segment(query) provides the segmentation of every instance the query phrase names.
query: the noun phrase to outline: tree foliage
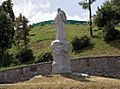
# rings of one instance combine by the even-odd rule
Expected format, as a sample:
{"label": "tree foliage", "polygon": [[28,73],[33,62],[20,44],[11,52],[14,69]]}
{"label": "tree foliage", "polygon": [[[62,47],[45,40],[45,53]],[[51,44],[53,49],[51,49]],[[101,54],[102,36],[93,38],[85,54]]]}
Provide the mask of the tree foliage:
{"label": "tree foliage", "polygon": [[13,3],[12,5],[11,0],[6,0],[8,1],[4,1],[2,4],[1,6],[0,4],[0,47],[1,51],[4,51],[8,48],[10,48],[13,41],[14,35],[14,24],[13,23],[14,19],[14,15],[12,7]]}
{"label": "tree foliage", "polygon": [[11,48],[13,42],[14,34],[14,25],[10,17],[2,10],[0,12],[0,67],[3,66],[8,66],[9,65],[11,61],[9,60],[10,58],[7,52],[5,51],[9,48]]}
{"label": "tree foliage", "polygon": [[28,26],[28,22],[29,22],[27,18],[24,16],[23,17],[21,13],[17,19],[16,17],[16,32],[15,36],[16,44],[26,49],[29,41],[28,35],[29,36],[30,27]]}
{"label": "tree foliage", "polygon": [[104,31],[102,32],[105,32],[105,36],[104,36],[106,40],[107,37],[107,40],[112,40],[118,38],[119,38],[119,30],[118,32],[115,28],[116,24],[117,26],[120,22],[120,12],[119,14],[120,9],[118,9],[120,6],[120,4],[114,4],[117,2],[113,2],[113,0],[112,1],[108,1],[106,2],[99,8],[98,9],[94,18],[95,23],[99,28],[103,28]]}
{"label": "tree foliage", "polygon": [[120,24],[120,13],[118,13],[120,10],[120,8],[118,11],[118,9],[120,6],[119,7],[120,3],[118,6],[113,3],[112,3],[109,1],[107,1],[107,2],[103,4],[104,5],[100,7],[102,8],[98,8],[97,12],[95,13],[97,13],[94,19],[95,22],[98,27],[103,27],[107,25],[113,25],[114,26],[118,24],[119,22]]}
{"label": "tree foliage", "polygon": [[3,51],[7,49],[8,48],[10,48],[13,41],[14,33],[14,26],[12,21],[10,17],[8,16],[7,15],[4,11],[1,11],[0,14],[0,47],[1,51]]}
{"label": "tree foliage", "polygon": [[13,8],[13,4],[11,0],[7,0],[2,3],[2,7],[3,11],[5,11],[7,15],[9,15],[13,22],[15,20],[15,16],[12,8]]}
{"label": "tree foliage", "polygon": [[116,18],[119,24],[120,22],[120,0],[111,0],[112,6],[112,8],[115,12],[116,10],[117,16],[117,18]]}
{"label": "tree foliage", "polygon": [[112,8],[112,4],[109,2],[107,2],[103,4],[103,7],[102,5],[100,9],[99,7],[97,13],[96,11],[97,15],[95,17],[95,22],[98,27],[103,27],[107,25],[114,24],[115,19],[117,14],[116,13]]}

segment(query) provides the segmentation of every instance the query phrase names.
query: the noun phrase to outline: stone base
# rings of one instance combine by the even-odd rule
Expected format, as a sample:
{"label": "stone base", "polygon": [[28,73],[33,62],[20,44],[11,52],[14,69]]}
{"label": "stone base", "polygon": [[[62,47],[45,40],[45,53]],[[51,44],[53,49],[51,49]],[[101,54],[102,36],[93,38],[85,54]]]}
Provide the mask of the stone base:
{"label": "stone base", "polygon": [[52,68],[52,73],[71,73],[71,69],[69,56],[68,55],[69,49],[69,45],[67,41],[65,40],[56,40],[52,42],[51,46],[53,50],[53,53],[54,61],[52,66],[53,70]]}
{"label": "stone base", "polygon": [[55,59],[52,65],[52,73],[71,73],[70,59],[63,57],[65,56],[58,55],[54,55],[57,57],[54,57],[58,59]]}

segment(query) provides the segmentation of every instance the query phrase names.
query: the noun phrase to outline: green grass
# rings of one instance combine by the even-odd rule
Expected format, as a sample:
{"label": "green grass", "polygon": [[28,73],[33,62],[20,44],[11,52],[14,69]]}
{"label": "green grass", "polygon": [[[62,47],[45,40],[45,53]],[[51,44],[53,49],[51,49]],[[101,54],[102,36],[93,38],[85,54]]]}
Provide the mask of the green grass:
{"label": "green grass", "polygon": [[[102,30],[98,30],[95,26],[93,29],[93,32],[95,36],[96,37],[92,38],[90,37],[89,32],[89,26],[87,25],[65,25],[65,27],[66,37],[70,44],[70,56],[71,58],[91,56],[119,56],[120,52],[120,40],[116,40],[109,43],[106,43],[103,39],[102,34]],[[51,42],[55,39],[55,26],[53,25],[48,25],[50,26],[46,26],[42,28],[35,28],[31,30],[30,34],[35,34],[31,36],[30,37],[31,41],[30,43],[31,47],[33,50],[36,57],[40,55],[42,52],[46,52],[48,51],[52,52],[51,48],[50,47]],[[77,36],[78,37],[84,36],[85,35],[86,35],[91,38],[91,40],[92,45],[84,49],[82,49],[80,53],[78,53],[72,52],[72,47],[71,42],[73,38]],[[117,27],[118,29],[120,28],[118,27]]]}

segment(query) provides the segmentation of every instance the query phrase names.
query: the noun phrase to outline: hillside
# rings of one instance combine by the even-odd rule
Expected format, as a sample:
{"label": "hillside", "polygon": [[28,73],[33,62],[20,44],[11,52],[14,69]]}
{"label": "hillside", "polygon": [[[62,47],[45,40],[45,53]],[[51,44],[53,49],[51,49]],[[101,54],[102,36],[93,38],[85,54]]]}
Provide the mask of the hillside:
{"label": "hillside", "polygon": [[[73,58],[78,57],[99,56],[119,56],[120,54],[120,40],[115,40],[108,43],[104,41],[103,37],[102,30],[98,30],[95,26],[93,32],[95,36],[96,37],[92,38],[90,37],[89,32],[89,28],[88,30],[89,26],[87,25],[79,25],[73,24],[75,25],[66,24],[68,25],[65,25],[66,36],[70,44],[70,57]],[[40,55],[45,52],[52,52],[51,48],[50,47],[51,42],[55,39],[55,26],[53,25],[46,25],[48,26],[41,27],[37,27],[31,30],[30,33],[30,45],[34,52],[34,54],[36,57]],[[91,45],[88,47],[84,49],[82,49],[80,53],[78,53],[72,52],[72,48],[71,43],[72,39],[77,36],[78,37],[85,36],[83,35],[87,35],[90,39],[91,38]]]}
{"label": "hillside", "polygon": [[[86,24],[88,22],[86,21],[81,21],[71,20],[67,20],[67,23],[70,24]],[[54,20],[51,20],[47,21],[43,21],[46,25],[50,25],[53,21]],[[32,25],[35,27],[41,26],[39,25],[43,22],[39,22]]]}

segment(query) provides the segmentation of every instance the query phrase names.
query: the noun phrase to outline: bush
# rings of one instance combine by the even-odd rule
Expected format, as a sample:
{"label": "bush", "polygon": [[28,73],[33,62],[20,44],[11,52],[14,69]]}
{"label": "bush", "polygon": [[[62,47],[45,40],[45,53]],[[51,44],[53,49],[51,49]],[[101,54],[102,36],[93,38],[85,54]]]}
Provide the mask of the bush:
{"label": "bush", "polygon": [[12,56],[11,55],[10,56],[8,52],[4,52],[2,57],[2,55],[0,55],[0,67],[7,67],[11,64],[12,60]]}
{"label": "bush", "polygon": [[88,47],[86,46],[90,45],[90,39],[86,36],[84,36],[80,38],[76,37],[73,39],[71,43],[72,43],[73,51],[78,52],[82,49]]}
{"label": "bush", "polygon": [[49,52],[45,53],[42,53],[42,54],[38,56],[38,60],[34,63],[47,62],[53,61],[53,57],[51,53]]}
{"label": "bush", "polygon": [[31,61],[34,59],[33,53],[31,49],[22,49],[22,51],[21,49],[19,53],[18,51],[18,55],[17,53],[16,57],[18,60],[20,64]]}
{"label": "bush", "polygon": [[41,26],[45,26],[45,22],[41,22],[40,25]]}
{"label": "bush", "polygon": [[103,36],[105,41],[112,41],[112,40],[120,38],[120,32],[117,30],[113,28],[109,27],[104,27],[103,29],[104,33],[103,31],[104,35]]}

